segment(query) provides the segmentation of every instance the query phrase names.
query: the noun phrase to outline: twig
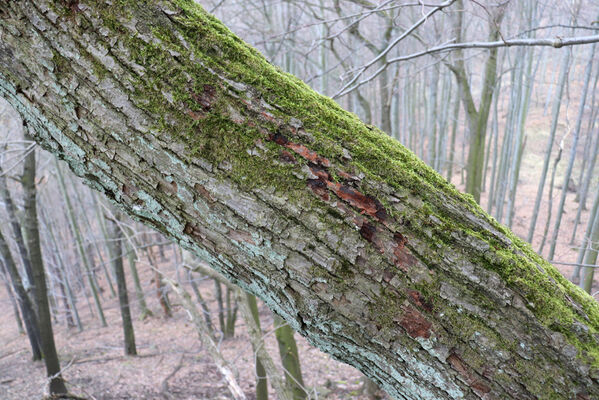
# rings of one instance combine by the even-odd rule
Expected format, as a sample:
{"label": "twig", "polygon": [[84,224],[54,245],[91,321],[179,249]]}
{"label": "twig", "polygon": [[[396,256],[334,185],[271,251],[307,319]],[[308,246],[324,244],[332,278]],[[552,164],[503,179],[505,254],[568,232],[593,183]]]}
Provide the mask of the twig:
{"label": "twig", "polygon": [[174,368],[172,372],[167,375],[162,382],[161,387],[161,392],[163,393],[167,393],[169,389],[168,386],[168,380],[174,376],[183,366],[183,360],[185,356],[183,353],[179,359],[179,361],[175,368]]}

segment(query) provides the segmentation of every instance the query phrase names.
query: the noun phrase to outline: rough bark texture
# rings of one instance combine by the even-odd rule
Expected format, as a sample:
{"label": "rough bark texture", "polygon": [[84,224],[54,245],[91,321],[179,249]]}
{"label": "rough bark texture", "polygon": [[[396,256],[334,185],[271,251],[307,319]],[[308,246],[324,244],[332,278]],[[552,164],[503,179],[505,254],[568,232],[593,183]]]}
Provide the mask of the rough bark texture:
{"label": "rough bark texture", "polygon": [[280,72],[191,1],[32,1],[0,2],[0,92],[19,112],[42,145],[67,161],[76,173],[134,217],[170,236],[243,288],[257,295],[312,343],[341,360],[356,366],[397,399],[470,399],[599,398],[599,305],[590,297],[570,283],[526,245],[390,137],[360,121],[292,76]]}

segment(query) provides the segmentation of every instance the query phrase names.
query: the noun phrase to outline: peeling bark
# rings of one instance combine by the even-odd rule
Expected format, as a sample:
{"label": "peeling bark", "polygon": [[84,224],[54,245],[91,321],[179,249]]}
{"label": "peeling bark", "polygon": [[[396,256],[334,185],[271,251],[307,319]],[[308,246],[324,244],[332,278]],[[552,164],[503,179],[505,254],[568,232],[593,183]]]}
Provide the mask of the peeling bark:
{"label": "peeling bark", "polygon": [[390,137],[348,113],[295,78],[280,72],[190,0],[134,2],[124,0],[76,2],[23,0],[0,3],[0,94],[14,106],[34,133],[36,142],[68,162],[73,171],[135,218],[166,234],[241,287],[256,295],[313,344],[341,360],[354,365],[397,399],[470,399],[599,398],[599,306],[527,246]]}

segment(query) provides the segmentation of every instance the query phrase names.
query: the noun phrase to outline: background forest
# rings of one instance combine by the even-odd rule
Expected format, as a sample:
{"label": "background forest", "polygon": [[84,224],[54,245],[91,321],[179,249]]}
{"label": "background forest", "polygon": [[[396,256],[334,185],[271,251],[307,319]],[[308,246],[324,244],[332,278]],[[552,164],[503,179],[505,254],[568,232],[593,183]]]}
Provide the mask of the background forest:
{"label": "background forest", "polygon": [[[201,4],[283,70],[301,78],[319,92],[331,97],[369,124],[376,125],[403,144],[462,191],[469,192],[486,211],[529,243],[573,282],[599,298],[599,280],[593,277],[599,246],[599,146],[598,105],[599,57],[596,43],[559,46],[599,34],[599,4],[591,0],[451,1],[437,2],[378,0],[264,0],[251,2],[231,0],[201,0]],[[256,299],[241,293],[199,261],[147,227],[133,221],[78,180],[66,166],[32,142],[15,111],[0,98],[0,261],[0,303],[5,311],[0,317],[0,399],[40,398],[47,389],[44,365],[31,362],[26,313],[18,304],[11,265],[31,298],[30,283],[35,280],[35,228],[38,232],[55,340],[65,380],[73,392],[90,399],[205,399],[229,398],[236,384],[246,398],[256,398],[256,375],[256,349],[267,350],[277,367],[265,365],[270,379],[277,374],[294,392],[294,398],[331,399],[384,397],[355,369],[335,361],[300,338]],[[130,304],[130,323],[121,323],[121,309]],[[38,227],[29,225],[37,201]],[[199,325],[188,321],[189,314],[201,315]],[[123,324],[128,340],[123,355]],[[232,369],[234,381],[222,378]]]}

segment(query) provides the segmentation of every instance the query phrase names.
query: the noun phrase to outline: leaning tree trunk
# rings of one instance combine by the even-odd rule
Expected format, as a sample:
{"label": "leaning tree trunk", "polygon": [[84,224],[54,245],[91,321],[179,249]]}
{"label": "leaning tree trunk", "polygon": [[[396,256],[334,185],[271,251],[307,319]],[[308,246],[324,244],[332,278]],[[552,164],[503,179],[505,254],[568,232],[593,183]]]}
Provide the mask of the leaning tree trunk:
{"label": "leaning tree trunk", "polygon": [[509,231],[495,221],[387,134],[363,123],[292,76],[279,71],[191,0],[132,2],[123,0],[76,2],[19,0],[0,4],[0,93],[19,111],[40,144],[67,161],[75,173],[121,206],[126,212],[177,241],[241,287],[260,297],[309,341],[335,357],[356,366],[396,398],[472,399],[595,398],[599,396],[599,305]]}

